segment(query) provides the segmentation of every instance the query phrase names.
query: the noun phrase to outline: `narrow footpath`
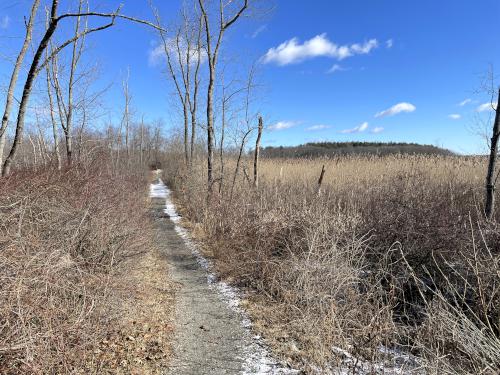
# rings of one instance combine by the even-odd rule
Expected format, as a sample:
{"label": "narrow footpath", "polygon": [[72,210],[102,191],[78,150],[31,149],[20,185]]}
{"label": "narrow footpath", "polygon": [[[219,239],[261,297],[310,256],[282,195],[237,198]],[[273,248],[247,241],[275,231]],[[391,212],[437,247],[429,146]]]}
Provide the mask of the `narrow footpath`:
{"label": "narrow footpath", "polygon": [[188,237],[187,232],[177,224],[180,220],[170,199],[170,192],[159,178],[159,171],[157,178],[151,186],[151,203],[157,231],[157,244],[170,266],[170,274],[174,282],[178,284],[178,289],[175,295],[175,336],[173,344],[173,357],[166,373],[170,375],[188,375],[259,374],[298,374],[298,372],[284,368],[273,360],[259,338],[254,336],[249,328],[250,323],[244,312],[238,306],[239,300],[235,290],[223,283],[217,281],[215,276],[209,273],[209,263],[198,253]]}

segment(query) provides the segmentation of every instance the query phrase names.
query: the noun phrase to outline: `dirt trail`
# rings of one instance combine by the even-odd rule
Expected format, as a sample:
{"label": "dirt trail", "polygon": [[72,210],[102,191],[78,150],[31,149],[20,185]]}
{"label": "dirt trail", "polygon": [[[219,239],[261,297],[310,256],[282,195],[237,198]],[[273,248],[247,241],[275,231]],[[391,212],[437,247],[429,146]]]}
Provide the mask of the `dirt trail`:
{"label": "dirt trail", "polygon": [[249,328],[250,322],[238,306],[239,301],[234,290],[225,284],[216,281],[214,276],[207,272],[207,261],[198,254],[187,237],[185,231],[176,224],[179,219],[170,200],[170,192],[158,178],[151,186],[151,196],[158,235],[158,245],[170,264],[172,280],[180,285],[176,294],[174,354],[167,373],[172,375],[195,374],[296,374],[297,372],[283,368],[271,359],[258,337],[254,337]]}

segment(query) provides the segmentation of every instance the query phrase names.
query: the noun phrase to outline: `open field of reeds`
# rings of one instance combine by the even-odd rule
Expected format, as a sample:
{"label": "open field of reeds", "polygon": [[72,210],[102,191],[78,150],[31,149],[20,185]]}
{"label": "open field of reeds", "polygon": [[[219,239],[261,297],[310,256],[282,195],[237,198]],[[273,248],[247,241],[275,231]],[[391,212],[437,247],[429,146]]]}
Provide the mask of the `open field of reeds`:
{"label": "open field of reeds", "polygon": [[[281,356],[307,370],[345,363],[344,350],[361,362],[379,363],[388,360],[387,351],[410,353],[419,359],[405,370],[433,374],[496,374],[500,368],[500,230],[494,222],[485,220],[483,214],[484,180],[487,160],[478,157],[406,156],[354,157],[324,160],[260,160],[258,188],[251,183],[253,163],[245,159],[234,179],[235,160],[226,160],[223,177],[217,164],[215,171],[217,177],[210,198],[206,200],[206,166],[201,162],[188,174],[171,158],[165,162],[165,178],[174,189],[185,216],[205,251],[214,258],[221,276],[249,290],[249,308],[256,322],[255,326]],[[323,164],[326,172],[320,189],[318,181]]]}

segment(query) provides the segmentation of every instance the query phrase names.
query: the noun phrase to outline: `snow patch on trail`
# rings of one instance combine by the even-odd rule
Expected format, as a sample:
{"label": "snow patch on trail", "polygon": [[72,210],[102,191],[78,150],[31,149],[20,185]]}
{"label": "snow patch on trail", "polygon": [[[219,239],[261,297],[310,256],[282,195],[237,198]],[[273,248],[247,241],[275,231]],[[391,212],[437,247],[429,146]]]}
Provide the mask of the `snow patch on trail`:
{"label": "snow patch on trail", "polygon": [[153,198],[165,199],[165,204],[164,213],[167,214],[175,225],[175,230],[184,241],[195,257],[198,263],[206,272],[207,278],[207,282],[211,288],[215,289],[222,299],[228,306],[232,310],[238,314],[241,318],[241,325],[245,328],[248,335],[247,340],[247,346],[244,350],[245,354],[242,359],[245,365],[241,373],[243,375],[263,375],[267,374],[284,375],[296,375],[301,371],[285,368],[273,359],[261,337],[251,332],[252,322],[246,313],[241,307],[241,291],[218,279],[217,275],[213,271],[214,267],[210,261],[203,257],[192,240],[187,230],[180,225],[181,217],[177,212],[171,198],[171,192],[159,177],[161,172],[157,171],[157,182],[150,185],[150,197]]}

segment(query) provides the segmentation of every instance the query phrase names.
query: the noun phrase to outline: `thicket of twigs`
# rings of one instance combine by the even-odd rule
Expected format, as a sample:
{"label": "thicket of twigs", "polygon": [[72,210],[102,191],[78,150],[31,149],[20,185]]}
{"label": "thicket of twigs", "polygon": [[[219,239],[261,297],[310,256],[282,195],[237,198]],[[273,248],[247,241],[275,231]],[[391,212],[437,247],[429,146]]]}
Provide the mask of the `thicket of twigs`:
{"label": "thicket of twigs", "polygon": [[[233,193],[231,171],[214,185],[212,196],[207,205],[204,164],[195,165],[191,173],[182,172],[173,159],[167,162],[166,177],[173,188],[187,218],[192,221],[213,254],[222,275],[254,290],[266,306],[264,332],[270,341],[286,341],[283,353],[297,363],[304,362],[326,367],[333,362],[343,362],[336,354],[350,352],[350,367],[367,360],[374,365],[389,359],[388,353],[411,353],[419,359],[405,363],[407,372],[439,374],[497,374],[500,370],[500,229],[495,223],[484,221],[481,208],[486,160],[478,158],[446,157],[391,156],[382,158],[356,157],[333,160],[262,160],[259,189],[254,189],[242,171],[237,177]],[[322,164],[326,164],[326,176],[319,194],[316,185]],[[225,170],[234,170],[234,162],[228,161]],[[251,161],[245,161],[245,167],[251,172]]]}
{"label": "thicket of twigs", "polygon": [[105,338],[113,327],[113,304],[117,302],[114,294],[119,281],[116,277],[126,259],[148,248],[150,238],[145,201],[145,181],[141,177],[111,173],[106,167],[105,156],[100,155],[99,160],[63,171],[53,169],[16,171],[0,181],[0,373],[88,373],[103,366],[94,352],[99,342]]}

